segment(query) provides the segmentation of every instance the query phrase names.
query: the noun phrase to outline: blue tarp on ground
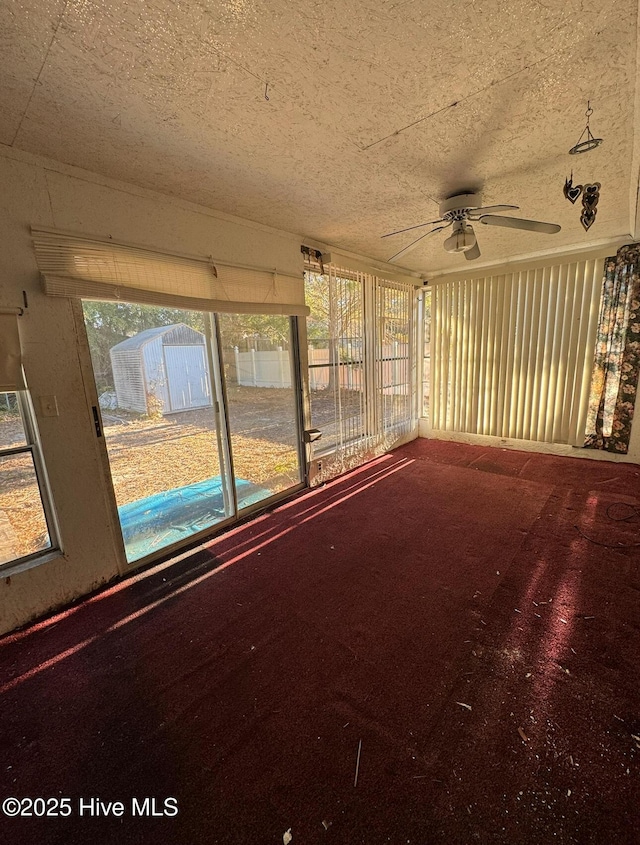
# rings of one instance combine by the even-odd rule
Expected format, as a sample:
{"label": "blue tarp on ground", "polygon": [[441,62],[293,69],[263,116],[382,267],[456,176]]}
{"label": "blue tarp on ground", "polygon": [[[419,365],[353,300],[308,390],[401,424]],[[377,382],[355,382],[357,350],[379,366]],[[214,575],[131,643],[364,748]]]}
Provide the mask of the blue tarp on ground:
{"label": "blue tarp on ground", "polygon": [[[185,539],[200,531],[210,527],[225,518],[225,512],[221,477],[217,476],[201,482],[163,492],[118,507],[127,560],[131,562]],[[256,503],[271,495],[270,491],[243,479],[235,479],[239,508]]]}

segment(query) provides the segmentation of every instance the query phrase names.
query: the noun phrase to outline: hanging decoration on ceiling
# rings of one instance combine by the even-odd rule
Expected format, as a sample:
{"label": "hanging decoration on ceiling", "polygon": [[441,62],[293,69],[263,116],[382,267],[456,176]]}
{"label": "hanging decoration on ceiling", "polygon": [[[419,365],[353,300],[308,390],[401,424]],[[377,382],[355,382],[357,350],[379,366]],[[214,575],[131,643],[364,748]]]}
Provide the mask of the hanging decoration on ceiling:
{"label": "hanging decoration on ceiling", "polygon": [[569,150],[569,154],[575,155],[588,152],[598,147],[603,143],[603,139],[594,137],[590,129],[589,123],[593,110],[590,106],[590,100],[587,104],[587,109],[585,113],[586,119],[586,125],[577,143]]}
{"label": "hanging decoration on ceiling", "polygon": [[[599,182],[573,185],[573,170],[570,177],[566,179],[563,191],[564,196],[574,205],[582,194],[582,209],[580,219],[583,228],[587,231],[595,221],[601,186]],[[569,154],[574,155],[588,152],[595,149],[603,143],[603,139],[594,137],[590,129],[589,123],[593,110],[590,106],[590,101],[587,101],[586,120],[586,126],[576,144],[569,150]]]}
{"label": "hanging decoration on ceiling", "polygon": [[583,186],[582,199],[582,204],[583,208],[580,220],[586,232],[595,220],[597,212],[597,206],[600,195],[600,183],[592,183]]}
{"label": "hanging decoration on ceiling", "polygon": [[571,176],[565,180],[565,185],[563,191],[565,197],[574,205],[583,190],[583,185],[573,185],[573,172],[571,172]]}
{"label": "hanging decoration on ceiling", "polygon": [[597,213],[597,207],[600,196],[600,192],[601,184],[598,182],[581,185],[573,185],[573,172],[571,176],[565,180],[565,184],[563,190],[564,195],[573,205],[582,194],[582,209],[580,219],[582,225],[586,231],[594,224]]}

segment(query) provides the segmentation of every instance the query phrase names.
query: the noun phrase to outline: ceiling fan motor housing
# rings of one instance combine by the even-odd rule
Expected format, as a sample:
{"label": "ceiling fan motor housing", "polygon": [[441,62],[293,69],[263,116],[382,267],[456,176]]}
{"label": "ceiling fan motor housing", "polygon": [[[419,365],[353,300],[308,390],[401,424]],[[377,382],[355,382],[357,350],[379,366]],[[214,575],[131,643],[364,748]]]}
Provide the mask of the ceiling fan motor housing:
{"label": "ceiling fan motor housing", "polygon": [[481,207],[481,199],[479,194],[461,194],[444,200],[439,206],[439,212],[441,217],[447,220],[461,220],[465,219],[468,213],[473,210]]}

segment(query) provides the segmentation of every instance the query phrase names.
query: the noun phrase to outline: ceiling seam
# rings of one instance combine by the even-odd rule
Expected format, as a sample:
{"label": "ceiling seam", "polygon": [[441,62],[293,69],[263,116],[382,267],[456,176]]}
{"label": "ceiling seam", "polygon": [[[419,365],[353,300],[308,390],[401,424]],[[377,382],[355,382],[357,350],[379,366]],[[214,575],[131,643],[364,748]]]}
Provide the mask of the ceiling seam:
{"label": "ceiling seam", "polygon": [[50,41],[48,45],[40,68],[34,81],[32,89],[10,146],[15,144],[33,97],[48,58],[50,52],[57,35],[70,0],[65,0],[64,5],[61,11]]}
{"label": "ceiling seam", "polygon": [[45,186],[47,193],[49,203],[49,207],[51,219],[51,225],[55,227],[55,217],[53,209],[53,205],[51,195],[48,176],[48,172],[45,168],[43,172]]}
{"label": "ceiling seam", "polygon": [[424,122],[478,95],[491,88],[501,84],[525,71],[533,68],[540,64],[553,58],[563,51],[561,49],[542,58],[530,65],[528,65],[498,80],[492,82],[486,86],[465,96],[460,99],[441,108],[371,143],[363,147],[359,147],[360,151],[363,152],[368,150],[384,141],[396,136],[419,124]]}
{"label": "ceiling seam", "polygon": [[[239,225],[265,232],[278,237],[284,237],[299,240],[301,236],[297,233],[228,213],[169,193],[132,182],[128,183],[95,171],[86,171],[86,175],[69,171],[84,169],[62,162],[55,162],[60,168],[53,167],[47,163],[39,163],[35,161],[34,166],[43,168],[45,174],[58,174],[89,185],[96,185],[133,197],[155,201],[161,200],[182,210],[235,225]],[[43,157],[28,153],[17,148],[18,152],[36,160]],[[49,181],[47,182],[47,191],[51,200]]]}
{"label": "ceiling seam", "polygon": [[276,87],[265,78],[263,78],[252,71],[232,58],[224,52],[216,47],[212,44],[208,44],[209,48],[214,51],[217,55],[222,57],[226,60],[257,80],[272,87]]}

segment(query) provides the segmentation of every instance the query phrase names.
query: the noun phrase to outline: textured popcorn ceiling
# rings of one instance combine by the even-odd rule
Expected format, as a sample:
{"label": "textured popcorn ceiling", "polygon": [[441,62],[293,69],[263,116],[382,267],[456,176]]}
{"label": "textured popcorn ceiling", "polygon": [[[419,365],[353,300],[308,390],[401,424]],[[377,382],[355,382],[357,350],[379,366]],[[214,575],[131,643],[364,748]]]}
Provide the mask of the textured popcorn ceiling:
{"label": "textured popcorn ceiling", "polygon": [[[562,233],[551,236],[476,225],[484,262],[630,233],[635,210],[634,133],[637,1],[625,0],[486,0],[440,3],[424,0],[143,0],[6,0],[0,6],[0,142],[384,260],[408,242],[407,235],[381,241],[383,233],[438,217],[438,201],[459,189],[482,188],[484,202],[518,204],[521,216],[561,223]],[[575,182],[601,181],[602,193],[596,222],[587,235],[579,224],[579,208],[563,198],[562,187],[572,168]],[[426,273],[466,264],[464,258],[445,254],[439,234],[405,257],[402,265]],[[584,129],[587,98],[593,106],[592,131],[606,140],[602,147],[581,157],[567,154]]]}

